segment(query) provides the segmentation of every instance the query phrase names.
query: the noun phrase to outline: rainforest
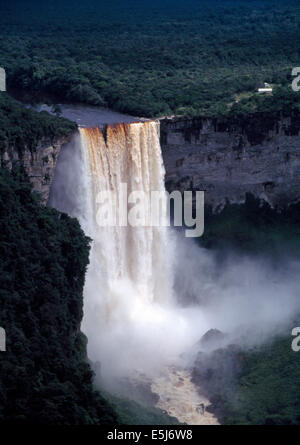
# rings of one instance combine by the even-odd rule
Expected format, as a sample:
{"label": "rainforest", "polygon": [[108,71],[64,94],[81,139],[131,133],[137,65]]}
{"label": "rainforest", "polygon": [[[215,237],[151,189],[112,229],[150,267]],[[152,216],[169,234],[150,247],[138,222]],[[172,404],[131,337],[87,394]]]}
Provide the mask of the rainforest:
{"label": "rainforest", "polygon": [[[123,425],[160,425],[184,428],[207,425],[298,425],[300,421],[300,355],[293,346],[300,322],[300,92],[292,88],[294,68],[300,65],[300,14],[297,0],[172,0],[76,1],[2,0],[0,6],[0,66],[6,72],[6,91],[0,91],[0,333],[6,334],[0,338],[0,426],[31,425],[96,425],[116,431]],[[171,211],[171,225],[166,222],[167,195],[173,193],[183,199],[180,214],[189,208],[190,221],[179,225]],[[158,225],[149,223],[153,210],[161,212]],[[132,216],[143,217],[147,224],[131,225]],[[155,192],[160,199],[155,203],[150,199]],[[190,238],[186,234],[193,231],[199,236]]]}

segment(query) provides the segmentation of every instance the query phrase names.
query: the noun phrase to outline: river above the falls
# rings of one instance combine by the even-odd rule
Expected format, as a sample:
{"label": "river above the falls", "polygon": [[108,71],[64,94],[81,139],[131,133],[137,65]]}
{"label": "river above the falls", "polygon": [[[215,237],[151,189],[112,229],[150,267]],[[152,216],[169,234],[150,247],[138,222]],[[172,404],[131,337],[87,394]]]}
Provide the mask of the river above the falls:
{"label": "river above the falls", "polygon": [[[53,115],[57,114],[62,117],[66,118],[77,123],[81,127],[92,127],[97,126],[102,127],[109,124],[127,123],[138,122],[143,122],[149,120],[144,118],[132,116],[118,112],[113,111],[109,109],[95,106],[91,106],[70,104],[63,104],[51,105],[43,104],[33,106],[32,108],[39,112],[42,111],[46,111]],[[55,113],[56,108],[60,113]]]}

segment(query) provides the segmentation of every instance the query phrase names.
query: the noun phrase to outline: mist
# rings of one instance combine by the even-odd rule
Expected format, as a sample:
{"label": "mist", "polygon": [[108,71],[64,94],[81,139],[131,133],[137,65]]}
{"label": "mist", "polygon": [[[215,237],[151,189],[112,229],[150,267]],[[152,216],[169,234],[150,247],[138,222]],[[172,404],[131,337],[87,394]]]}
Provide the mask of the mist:
{"label": "mist", "polygon": [[196,243],[179,237],[177,241],[177,252],[182,261],[178,261],[176,265],[176,274],[179,278],[176,282],[176,290],[182,304],[189,305],[195,302],[201,307],[206,323],[212,328],[218,329],[229,335],[229,340],[247,346],[251,346],[266,341],[271,336],[281,334],[300,309],[299,295],[300,287],[300,278],[298,273],[300,262],[294,259],[286,259],[279,264],[263,253],[259,255],[238,254],[228,249],[220,260],[220,253],[201,248]]}
{"label": "mist", "polygon": [[[114,317],[107,326],[99,325],[96,313],[86,306],[87,314],[83,328],[89,339],[89,353],[92,360],[101,361],[103,374],[112,378],[129,375],[133,372],[145,373],[150,376],[159,373],[161,369],[169,365],[192,366],[194,358],[201,348],[198,341],[209,329],[217,329],[226,334],[225,339],[215,347],[224,347],[233,343],[245,348],[262,344],[283,333],[289,335],[289,324],[300,310],[299,295],[300,290],[299,261],[292,261],[275,267],[271,260],[262,255],[253,257],[228,253],[221,265],[217,253],[201,248],[193,241],[183,239],[182,234],[173,233],[172,240],[176,253],[176,260],[174,272],[174,300],[166,305],[141,303],[133,298],[133,291],[128,283],[123,283],[115,293],[119,303],[114,309]],[[98,297],[97,289],[88,288],[88,292],[94,293],[95,302]]]}

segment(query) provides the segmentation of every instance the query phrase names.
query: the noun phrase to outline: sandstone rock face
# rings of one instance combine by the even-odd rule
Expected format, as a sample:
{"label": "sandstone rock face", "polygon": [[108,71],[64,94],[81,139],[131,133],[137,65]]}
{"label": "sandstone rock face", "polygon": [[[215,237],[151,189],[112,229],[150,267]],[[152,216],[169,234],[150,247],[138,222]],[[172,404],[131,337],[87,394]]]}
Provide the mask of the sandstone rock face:
{"label": "sandstone rock face", "polygon": [[10,168],[14,162],[19,162],[24,165],[32,183],[34,190],[40,193],[43,205],[47,203],[49,196],[51,184],[54,176],[54,172],[57,160],[62,146],[70,140],[71,136],[62,138],[52,142],[46,140],[40,141],[38,145],[34,150],[30,150],[26,147],[21,153],[16,150],[12,147],[7,148],[3,155],[3,160],[7,162]]}
{"label": "sandstone rock face", "polygon": [[257,126],[257,119],[251,122],[251,116],[247,125],[242,126],[232,123],[221,123],[214,119],[195,118],[191,119],[161,119],[161,142],[166,173],[166,186],[168,191],[177,190],[205,190],[205,202],[211,205],[215,211],[222,209],[227,200],[231,203],[243,203],[247,192],[266,201],[273,207],[279,207],[300,201],[300,120],[299,115],[289,118],[262,120]]}

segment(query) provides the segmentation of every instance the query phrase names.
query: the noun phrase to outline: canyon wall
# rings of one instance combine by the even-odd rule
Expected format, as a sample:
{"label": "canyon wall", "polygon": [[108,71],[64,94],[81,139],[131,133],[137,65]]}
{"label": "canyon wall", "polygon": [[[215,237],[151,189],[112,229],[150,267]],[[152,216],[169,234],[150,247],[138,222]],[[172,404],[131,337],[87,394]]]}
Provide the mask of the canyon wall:
{"label": "canyon wall", "polygon": [[2,155],[2,160],[6,161],[9,167],[15,162],[19,162],[24,165],[29,176],[30,180],[33,185],[34,190],[40,193],[42,202],[46,204],[49,197],[51,184],[53,179],[56,163],[61,149],[64,144],[70,141],[72,135],[58,138],[54,141],[47,139],[41,140],[34,149],[25,146],[21,151],[11,147],[7,148]]}
{"label": "canyon wall", "polygon": [[198,118],[185,119],[175,118],[165,118],[161,120],[161,142],[166,174],[166,187],[168,191],[175,190],[205,190],[205,201],[217,211],[221,209],[227,201],[231,203],[243,203],[247,192],[266,201],[273,207],[281,207],[300,200],[300,113],[295,113],[287,118],[264,115],[251,115],[243,120],[231,119],[225,120]]}
{"label": "canyon wall", "polygon": [[[243,203],[247,192],[268,202],[273,207],[281,207],[300,200],[300,112],[292,115],[284,118],[265,115],[248,115],[243,122],[230,118],[223,120],[212,118],[164,118],[160,120],[160,138],[166,173],[165,181],[167,190],[205,190],[205,201],[217,211],[221,209],[227,201],[231,203]],[[2,159],[8,161],[9,166],[14,161],[21,161],[25,166],[35,190],[41,194],[42,202],[47,204],[56,164],[62,146],[71,140],[72,135],[58,138],[53,142],[48,139],[42,139],[34,150],[26,147],[21,151],[8,147],[2,155]]]}

